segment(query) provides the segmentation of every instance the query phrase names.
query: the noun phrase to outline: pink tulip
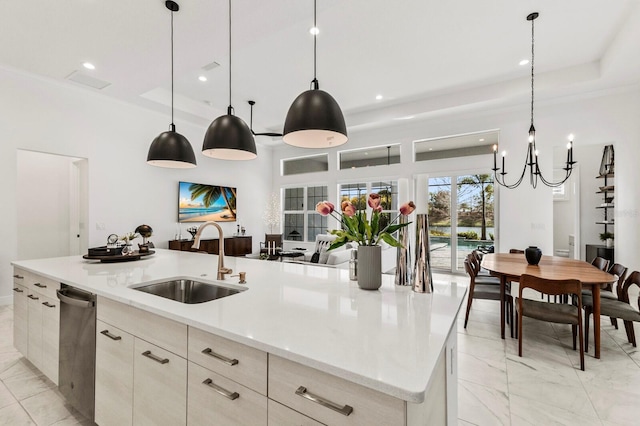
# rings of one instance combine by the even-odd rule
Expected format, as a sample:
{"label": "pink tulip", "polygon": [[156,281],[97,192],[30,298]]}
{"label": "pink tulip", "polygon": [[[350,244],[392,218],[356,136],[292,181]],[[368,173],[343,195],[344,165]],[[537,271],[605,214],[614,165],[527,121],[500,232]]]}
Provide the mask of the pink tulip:
{"label": "pink tulip", "polygon": [[407,216],[412,213],[415,209],[416,207],[412,200],[400,206],[400,213],[405,216]]}
{"label": "pink tulip", "polygon": [[368,204],[371,208],[375,210],[380,204],[381,203],[381,199],[379,195],[374,193],[370,193],[368,199]]}
{"label": "pink tulip", "polygon": [[356,209],[354,205],[348,201],[344,201],[342,204],[342,208],[343,214],[349,217],[353,217],[356,213]]}
{"label": "pink tulip", "polygon": [[334,211],[335,208],[333,204],[325,200],[326,201],[318,202],[316,206],[316,211],[321,214],[321,215],[326,216],[330,214]]}

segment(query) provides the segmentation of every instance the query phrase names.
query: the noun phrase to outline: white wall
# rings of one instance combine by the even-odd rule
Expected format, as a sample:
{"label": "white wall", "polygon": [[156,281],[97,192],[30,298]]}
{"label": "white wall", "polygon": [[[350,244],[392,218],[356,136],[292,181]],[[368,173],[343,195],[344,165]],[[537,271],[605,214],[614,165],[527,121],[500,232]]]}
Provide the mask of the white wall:
{"label": "white wall", "polygon": [[[413,163],[412,158],[412,140],[440,137],[496,129],[500,130],[500,148],[508,151],[507,168],[511,182],[524,163],[529,124],[528,104],[516,109],[486,110],[448,115],[416,122],[407,121],[385,128],[349,132],[350,139],[347,145],[329,150],[329,172],[281,177],[278,172],[280,159],[301,156],[300,150],[288,147],[275,149],[273,158],[274,188],[302,183],[328,184],[330,199],[337,199],[337,184],[360,179],[383,178],[410,178],[421,173],[434,174],[480,169],[489,172],[492,165],[492,155]],[[581,99],[559,99],[536,103],[536,134],[543,174],[552,176],[553,147],[566,145],[568,133],[575,133],[575,158],[581,165],[582,192],[592,193],[596,185],[589,184],[598,173],[601,152],[594,159],[586,150],[584,160],[579,155],[581,147],[599,146],[614,142],[616,149],[616,260],[634,270],[640,270],[640,229],[638,222],[640,207],[639,173],[636,159],[640,157],[640,91],[635,87],[621,93],[585,96]],[[541,184],[535,190],[526,181],[514,190],[497,189],[499,228],[496,233],[499,251],[506,251],[512,247],[539,246],[544,253],[553,254],[553,205],[551,189]],[[336,167],[338,150],[384,145],[391,143],[401,143],[402,164],[340,171]],[[584,227],[581,244],[598,242],[598,235],[589,222],[596,212],[588,197],[581,197],[583,202],[581,220]],[[598,168],[591,170],[592,162],[597,162]]]}
{"label": "white wall", "polygon": [[18,212],[17,219],[17,258],[21,259],[65,256],[69,255],[70,213],[70,183],[71,163],[76,159],[64,156],[44,154],[30,151],[18,150],[17,155],[17,183],[15,205]]}
{"label": "white wall", "polygon": [[[16,208],[17,154],[19,149],[66,155],[89,159],[89,187],[88,238],[90,247],[104,245],[110,233],[122,234],[134,230],[136,226],[145,223],[155,229],[152,239],[157,247],[167,247],[167,241],[174,237],[177,219],[178,181],[182,180],[238,187],[238,220],[253,237],[254,252],[258,250],[259,243],[266,229],[261,215],[272,187],[271,150],[258,145],[258,159],[250,162],[234,162],[209,159],[200,154],[205,128],[176,121],[177,130],[191,142],[197,155],[198,167],[190,170],[164,169],[147,165],[145,161],[150,142],[161,132],[167,130],[170,122],[170,117],[111,99],[91,90],[58,83],[0,68],[0,127],[5,132],[0,148],[0,188],[4,201],[0,206],[3,243],[0,247],[0,303],[11,301],[11,270],[10,261],[18,258],[17,243],[18,212]],[[226,235],[231,235],[235,230],[235,223],[222,224]],[[96,230],[96,223],[104,223],[105,230]],[[213,237],[214,233],[207,230],[204,237]]]}

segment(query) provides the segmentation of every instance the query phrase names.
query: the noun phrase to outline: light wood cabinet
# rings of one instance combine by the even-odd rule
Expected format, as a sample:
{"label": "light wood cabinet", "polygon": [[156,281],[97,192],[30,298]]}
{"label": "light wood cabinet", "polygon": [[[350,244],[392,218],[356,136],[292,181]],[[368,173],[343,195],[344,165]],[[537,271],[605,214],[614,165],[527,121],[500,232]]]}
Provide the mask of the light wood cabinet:
{"label": "light wood cabinet", "polygon": [[187,424],[192,425],[214,424],[218,426],[267,426],[267,397],[258,393],[227,378],[189,361],[188,374],[188,391]]}
{"label": "light wood cabinet", "polygon": [[120,329],[109,325],[101,321],[97,321],[96,328],[97,333],[96,338],[95,401],[95,422],[102,426],[125,426],[133,424],[133,371],[134,337]]}
{"label": "light wood cabinet", "polygon": [[198,329],[189,327],[189,346],[188,359],[210,370],[228,378],[262,394],[267,396],[267,353],[262,351]]}
{"label": "light wood cabinet", "polygon": [[60,307],[58,299],[53,299],[45,296],[41,296],[42,326],[42,348],[41,371],[56,384],[58,384],[59,374],[59,357]]}
{"label": "light wood cabinet", "polygon": [[406,420],[405,405],[404,401],[320,371],[273,355],[269,355],[269,398],[274,400],[322,423],[334,425],[404,425]]}
{"label": "light wood cabinet", "polygon": [[187,396],[187,326],[157,315],[111,300],[99,297],[97,302],[96,355],[96,423],[102,426],[117,425],[157,425],[161,424],[180,425],[186,424]]}
{"label": "light wood cabinet", "polygon": [[58,383],[60,309],[56,294],[56,290],[60,289],[60,284],[50,279],[14,267],[14,346],[37,368],[56,384]]}
{"label": "light wood cabinet", "polygon": [[186,425],[187,373],[187,360],[171,352],[138,338],[134,338],[134,346],[133,387],[134,391],[133,404],[133,425]]}
{"label": "light wood cabinet", "polygon": [[14,309],[13,312],[14,316],[13,343],[15,348],[27,358],[28,352],[28,297],[27,299],[28,292],[27,288],[24,284],[24,274],[20,275],[17,270],[13,278],[14,283],[13,290],[14,297],[13,302]]}

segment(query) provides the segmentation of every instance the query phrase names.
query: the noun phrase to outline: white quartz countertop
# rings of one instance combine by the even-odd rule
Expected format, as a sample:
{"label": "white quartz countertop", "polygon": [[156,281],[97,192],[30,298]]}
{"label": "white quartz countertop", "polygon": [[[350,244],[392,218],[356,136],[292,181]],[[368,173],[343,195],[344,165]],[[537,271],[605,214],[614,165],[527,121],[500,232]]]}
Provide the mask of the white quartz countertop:
{"label": "white quartz countertop", "polygon": [[[222,282],[216,281],[217,256],[204,254],[157,249],[154,255],[139,260],[120,263],[102,263],[84,260],[81,256],[15,261],[13,265],[58,281],[189,325],[309,366],[410,402],[422,402],[437,360],[443,350],[446,339],[455,321],[467,288],[468,278],[434,274],[435,291],[431,294],[414,293],[409,287],[394,286],[394,276],[384,275],[382,287],[376,291],[360,290],[355,281],[350,281],[347,270],[285,262],[226,257],[225,266],[237,271],[247,271],[246,285],[237,284],[239,278],[228,278]],[[199,304],[184,304],[131,289],[144,283],[161,281],[176,277],[186,277],[247,290],[228,297]]]}

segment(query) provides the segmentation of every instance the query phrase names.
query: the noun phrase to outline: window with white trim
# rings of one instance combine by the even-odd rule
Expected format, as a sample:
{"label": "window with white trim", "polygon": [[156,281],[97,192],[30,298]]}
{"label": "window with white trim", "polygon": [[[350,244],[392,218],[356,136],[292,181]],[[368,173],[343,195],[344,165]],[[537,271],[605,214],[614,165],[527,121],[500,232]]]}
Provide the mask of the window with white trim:
{"label": "window with white trim", "polygon": [[283,227],[285,240],[294,241],[306,241],[311,242],[315,241],[316,235],[326,233],[328,228],[328,224],[327,217],[321,215],[315,211],[316,204],[321,201],[327,200],[327,186],[311,186],[307,187],[284,188],[284,207],[283,211],[284,219]]}
{"label": "window with white trim", "polygon": [[381,229],[397,216],[399,211],[398,188],[397,180],[389,180],[387,181],[382,181],[342,184],[339,187],[339,195],[340,199],[339,206],[344,201],[350,201],[358,211],[368,209],[367,201],[369,193],[377,193],[381,198],[382,213],[380,217],[380,225]]}

